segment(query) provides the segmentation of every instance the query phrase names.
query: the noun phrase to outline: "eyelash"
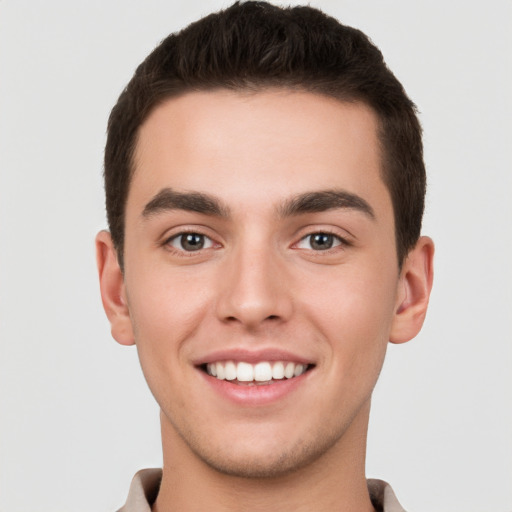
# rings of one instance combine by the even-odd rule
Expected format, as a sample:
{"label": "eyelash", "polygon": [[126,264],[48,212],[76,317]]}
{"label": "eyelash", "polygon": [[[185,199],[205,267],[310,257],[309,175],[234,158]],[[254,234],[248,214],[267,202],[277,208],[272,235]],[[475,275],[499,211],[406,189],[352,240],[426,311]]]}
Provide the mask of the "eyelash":
{"label": "eyelash", "polygon": [[[191,257],[204,251],[215,247],[216,243],[208,236],[198,231],[191,230],[189,231],[183,231],[171,236],[164,241],[163,245],[176,254],[186,257]],[[309,250],[317,254],[327,253],[327,254],[345,247],[351,246],[350,242],[344,238],[327,230],[323,230],[310,233],[302,237],[297,243],[293,245],[293,248],[301,250]],[[183,245],[186,235],[200,237],[202,240],[202,246],[195,250],[186,250]],[[315,236],[323,236],[330,237],[332,245],[324,249],[314,249],[311,245]],[[309,247],[300,247],[300,244],[309,240]],[[181,247],[174,246],[173,242],[177,242]]]}
{"label": "eyelash", "polygon": [[[309,233],[301,238],[295,245],[294,243],[294,248],[302,250],[311,250],[316,253],[329,253],[335,251],[344,247],[350,247],[352,244],[346,239],[328,230],[323,230]],[[318,249],[316,250],[311,247],[312,239],[316,236],[324,236],[331,237],[333,245],[324,249]],[[310,248],[299,247],[299,244],[309,239]]]}
{"label": "eyelash", "polygon": [[[191,230],[189,231],[183,231],[173,235],[165,240],[163,244],[167,249],[179,255],[188,257],[193,256],[202,252],[202,251],[210,249],[215,247],[216,243],[212,239],[212,238],[198,231]],[[186,250],[183,246],[184,239],[187,235],[190,236],[202,237],[203,244],[207,244],[207,247],[202,246],[195,250]],[[175,247],[172,242],[176,242],[182,247]]]}

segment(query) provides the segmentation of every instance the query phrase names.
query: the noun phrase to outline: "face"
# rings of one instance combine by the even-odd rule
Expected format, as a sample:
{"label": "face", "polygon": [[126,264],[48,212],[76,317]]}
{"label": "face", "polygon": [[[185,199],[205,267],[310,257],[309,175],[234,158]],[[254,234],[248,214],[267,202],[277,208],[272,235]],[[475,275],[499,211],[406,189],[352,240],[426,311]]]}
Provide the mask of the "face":
{"label": "face", "polygon": [[341,451],[346,438],[364,434],[370,399],[404,294],[403,276],[399,275],[390,195],[381,178],[376,116],[365,105],[345,103],[309,93],[278,91],[251,93],[217,91],[190,93],[160,105],[141,127],[135,158],[135,170],[126,206],[124,279],[120,279],[120,306],[126,309],[126,319],[112,322],[114,337],[127,344],[134,338],[146,379],[161,408],[164,437],[180,445],[183,452],[225,473],[249,476],[268,476],[288,472]]}

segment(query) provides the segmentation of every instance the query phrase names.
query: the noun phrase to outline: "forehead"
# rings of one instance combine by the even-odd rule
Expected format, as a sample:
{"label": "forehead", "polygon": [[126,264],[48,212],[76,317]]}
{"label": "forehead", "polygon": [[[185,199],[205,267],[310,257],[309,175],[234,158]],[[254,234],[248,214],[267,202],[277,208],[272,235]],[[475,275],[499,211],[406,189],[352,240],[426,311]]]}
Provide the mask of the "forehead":
{"label": "forehead", "polygon": [[136,195],[140,200],[147,199],[166,186],[185,191],[203,191],[226,196],[243,204],[255,200],[257,194],[267,201],[274,197],[320,189],[342,188],[360,195],[375,195],[376,190],[387,196],[387,191],[381,179],[381,165],[380,146],[377,134],[377,118],[372,110],[364,104],[342,102],[335,99],[311,93],[285,90],[272,90],[255,92],[218,90],[205,92],[195,92],[167,100],[155,109],[140,128],[134,159],[134,174],[127,203],[128,210]]}

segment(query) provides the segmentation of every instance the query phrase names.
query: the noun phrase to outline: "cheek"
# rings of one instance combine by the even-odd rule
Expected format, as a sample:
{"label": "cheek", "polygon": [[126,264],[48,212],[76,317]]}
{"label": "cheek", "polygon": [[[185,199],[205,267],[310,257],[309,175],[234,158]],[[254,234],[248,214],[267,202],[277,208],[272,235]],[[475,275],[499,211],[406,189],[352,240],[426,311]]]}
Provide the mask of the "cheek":
{"label": "cheek", "polygon": [[186,340],[192,338],[206,313],[210,299],[204,286],[186,276],[167,276],[164,269],[160,272],[138,272],[134,279],[127,282],[127,298],[138,352],[146,379],[150,375],[172,375],[171,370],[186,360]]}
{"label": "cheek", "polygon": [[323,286],[315,289],[314,297],[310,299],[310,306],[315,303],[315,309],[309,308],[310,319],[315,322],[323,337],[328,342],[332,368],[341,379],[346,379],[354,384],[354,388],[363,380],[376,380],[384,359],[392,323],[396,289],[396,284],[393,275],[385,278],[378,272],[371,274],[367,272],[358,273],[356,269],[347,269],[334,279],[326,280]]}
{"label": "cheek", "polygon": [[304,301],[305,307],[314,307],[314,313],[322,317],[322,322],[332,335],[337,333],[342,340],[345,334],[369,341],[377,335],[389,332],[394,310],[396,291],[396,283],[394,279],[384,278],[376,272],[373,276],[367,273],[354,271],[346,269],[337,276],[331,276],[322,283],[318,283],[314,288],[310,288],[307,301]]}
{"label": "cheek", "polygon": [[136,276],[127,282],[127,292],[132,319],[142,339],[151,334],[154,342],[163,336],[178,339],[197,325],[197,317],[201,315],[210,299],[209,294],[209,288],[205,282],[204,276],[198,276],[188,272],[177,272],[164,267],[143,272],[138,271]]}

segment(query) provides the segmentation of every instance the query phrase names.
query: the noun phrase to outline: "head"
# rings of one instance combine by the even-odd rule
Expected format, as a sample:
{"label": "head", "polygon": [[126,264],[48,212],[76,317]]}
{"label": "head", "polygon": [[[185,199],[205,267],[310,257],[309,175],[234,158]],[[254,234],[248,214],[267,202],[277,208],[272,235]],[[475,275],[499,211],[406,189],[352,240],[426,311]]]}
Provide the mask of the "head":
{"label": "head", "polygon": [[377,116],[382,178],[388,189],[393,203],[397,257],[399,267],[420,236],[426,181],[422,150],[421,128],[415,113],[415,107],[399,82],[385,64],[382,54],[362,32],[342,24],[318,10],[307,6],[283,8],[263,2],[243,2],[195,22],[179,33],[168,36],[146,59],[138,68],[113,109],[108,124],[108,136],[105,154],[105,182],[107,215],[111,234],[122,269],[123,265],[125,206],[134,170],[133,159],[140,127],[152,112],[167,99],[191,92],[224,89],[235,91],[263,91],[269,88],[311,92],[346,102],[360,102],[371,108]]}
{"label": "head", "polygon": [[413,105],[365,35],[307,7],[284,9],[260,2],[247,2],[200,20],[177,35],[170,36],[141,64],[111,114],[105,161],[107,205],[111,234],[100,232],[97,242],[102,297],[115,339],[123,344],[136,344],[145,377],[161,408],[164,446],[195,474],[206,466],[226,474],[249,477],[273,477],[317,464],[320,472],[344,461],[349,472],[363,473],[364,443],[371,394],[381,368],[388,342],[405,342],[416,335],[424,320],[432,279],[432,242],[419,236],[425,184],[420,132]]}

